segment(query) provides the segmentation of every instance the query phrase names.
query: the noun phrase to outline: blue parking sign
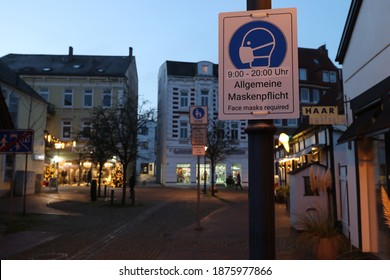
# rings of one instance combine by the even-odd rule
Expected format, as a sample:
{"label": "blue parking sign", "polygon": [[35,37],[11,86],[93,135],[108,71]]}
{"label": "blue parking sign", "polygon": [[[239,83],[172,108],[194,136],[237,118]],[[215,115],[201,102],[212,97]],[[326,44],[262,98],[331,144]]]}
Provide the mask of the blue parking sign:
{"label": "blue parking sign", "polygon": [[0,153],[32,153],[33,149],[34,131],[32,130],[0,130]]}

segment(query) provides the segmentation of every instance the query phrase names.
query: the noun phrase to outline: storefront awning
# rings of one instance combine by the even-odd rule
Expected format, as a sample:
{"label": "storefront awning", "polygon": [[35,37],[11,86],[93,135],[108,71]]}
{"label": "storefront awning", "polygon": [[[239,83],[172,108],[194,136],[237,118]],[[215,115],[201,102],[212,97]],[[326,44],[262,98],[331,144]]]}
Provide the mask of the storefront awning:
{"label": "storefront awning", "polygon": [[341,136],[338,140],[338,144],[340,144],[351,141],[359,139],[363,137],[367,137],[387,132],[390,128],[390,110],[382,110],[379,106],[372,109],[364,112],[360,114],[355,118],[353,122]]}

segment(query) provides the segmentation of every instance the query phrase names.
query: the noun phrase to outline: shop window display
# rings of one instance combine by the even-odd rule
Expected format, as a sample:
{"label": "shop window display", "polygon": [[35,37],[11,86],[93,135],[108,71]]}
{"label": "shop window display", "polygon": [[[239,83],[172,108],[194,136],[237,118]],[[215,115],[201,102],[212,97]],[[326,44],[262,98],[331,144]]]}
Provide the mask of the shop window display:
{"label": "shop window display", "polygon": [[177,183],[180,183],[185,184],[190,183],[191,175],[191,165],[189,164],[177,164],[176,172],[177,178]]}

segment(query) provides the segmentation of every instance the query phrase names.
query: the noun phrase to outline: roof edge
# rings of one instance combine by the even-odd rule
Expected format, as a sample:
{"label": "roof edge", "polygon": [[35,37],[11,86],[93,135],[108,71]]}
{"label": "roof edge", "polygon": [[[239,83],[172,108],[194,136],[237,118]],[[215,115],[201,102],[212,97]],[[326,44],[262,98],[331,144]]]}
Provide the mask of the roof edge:
{"label": "roof edge", "polygon": [[339,62],[341,64],[343,63],[352,35],[358,16],[363,0],[352,0],[351,4],[347,18],[342,35],[339,46],[336,56],[335,61]]}

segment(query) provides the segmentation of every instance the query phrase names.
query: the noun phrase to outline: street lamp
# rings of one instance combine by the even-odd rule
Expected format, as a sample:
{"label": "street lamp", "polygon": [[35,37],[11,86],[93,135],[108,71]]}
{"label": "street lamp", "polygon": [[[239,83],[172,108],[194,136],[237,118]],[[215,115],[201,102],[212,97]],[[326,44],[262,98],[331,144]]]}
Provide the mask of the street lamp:
{"label": "street lamp", "polygon": [[285,133],[281,133],[279,136],[279,142],[282,143],[283,146],[287,153],[289,153],[289,136]]}

